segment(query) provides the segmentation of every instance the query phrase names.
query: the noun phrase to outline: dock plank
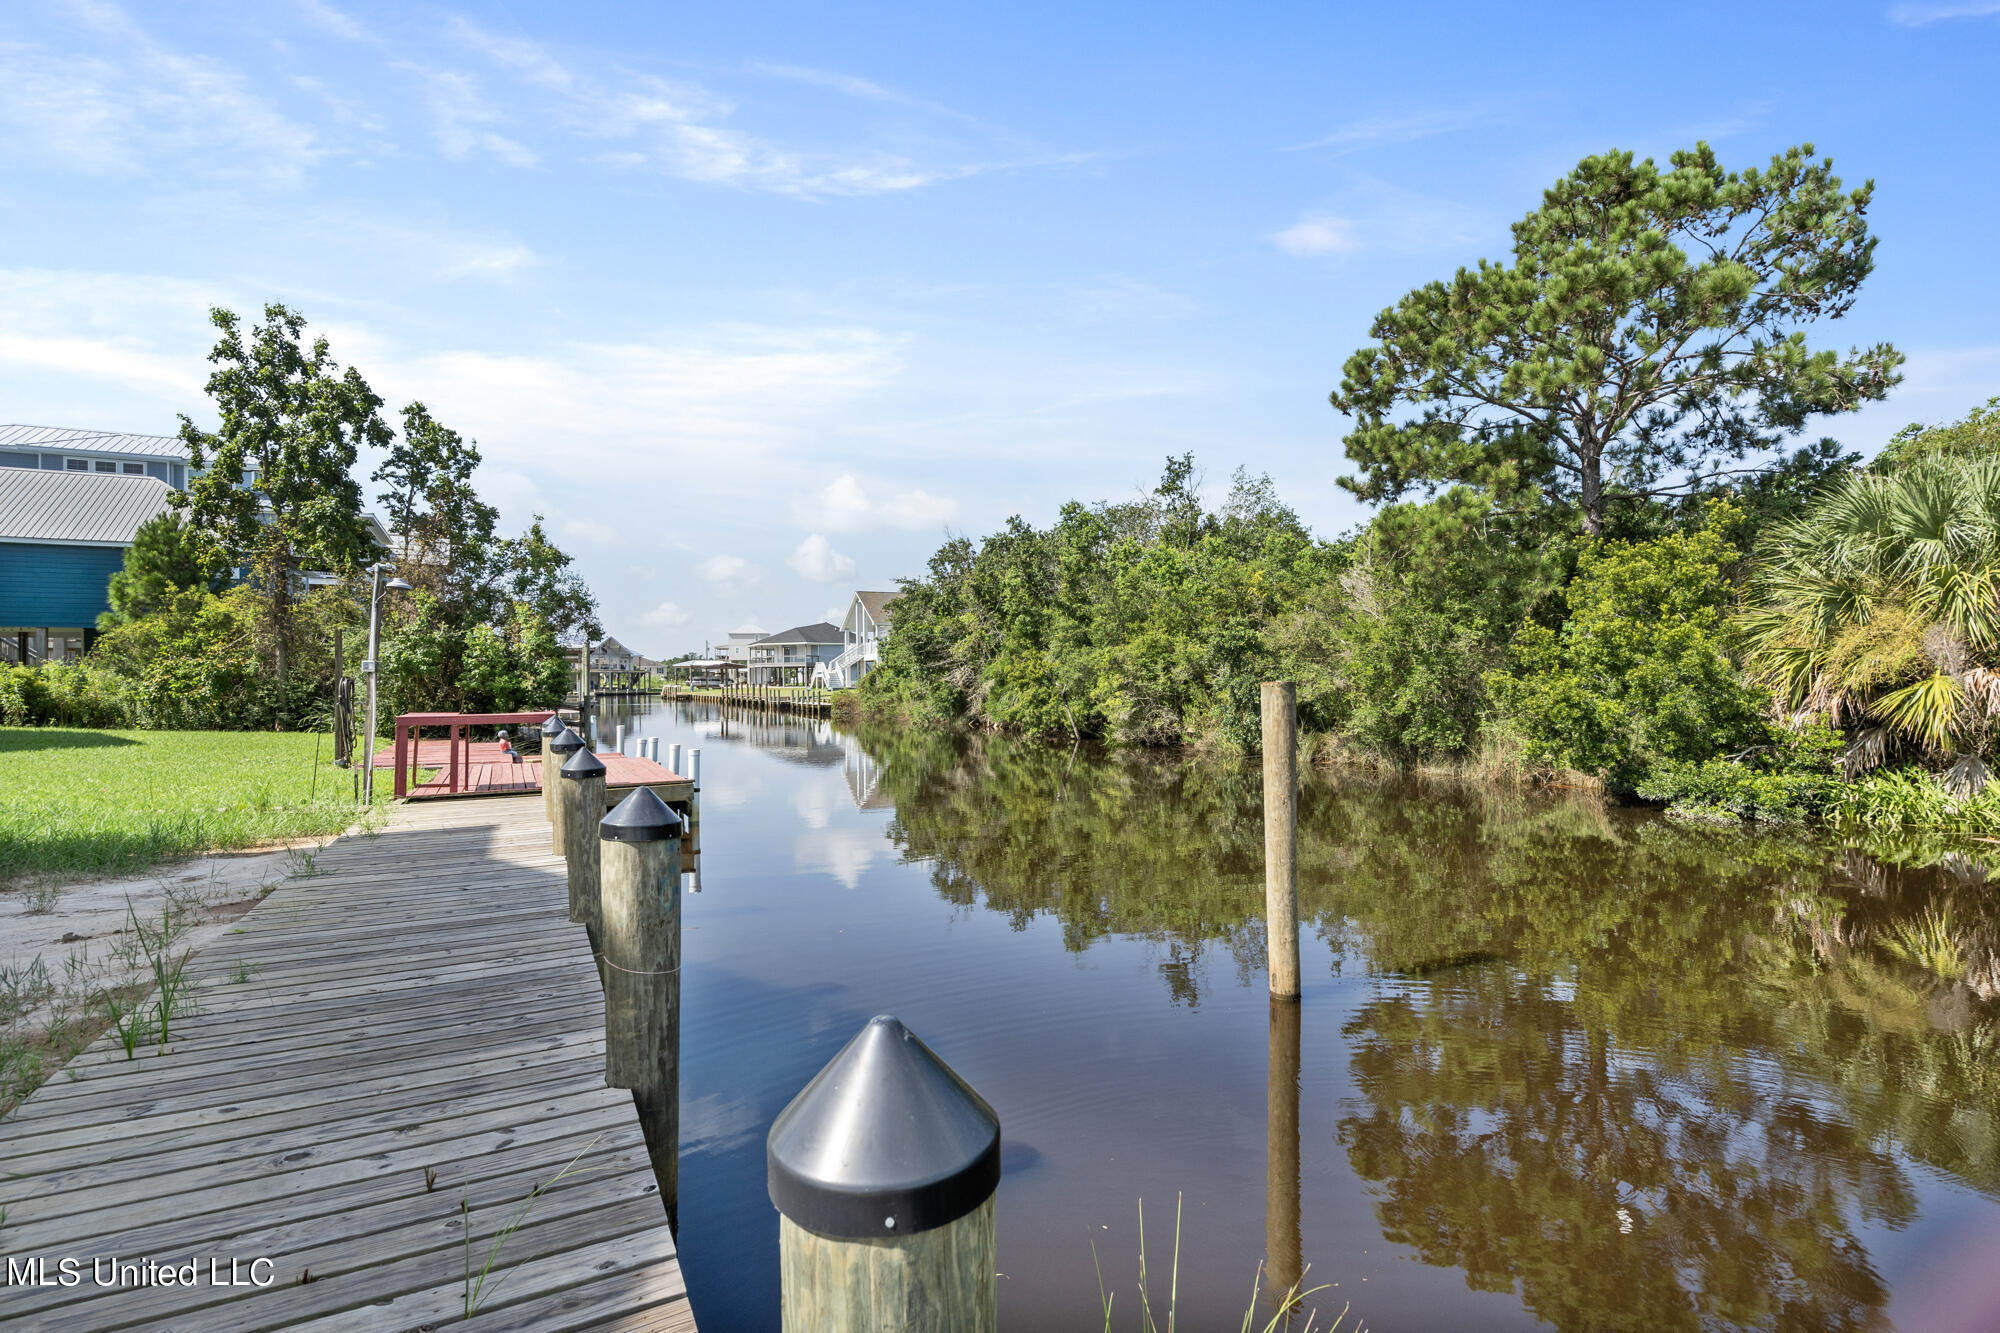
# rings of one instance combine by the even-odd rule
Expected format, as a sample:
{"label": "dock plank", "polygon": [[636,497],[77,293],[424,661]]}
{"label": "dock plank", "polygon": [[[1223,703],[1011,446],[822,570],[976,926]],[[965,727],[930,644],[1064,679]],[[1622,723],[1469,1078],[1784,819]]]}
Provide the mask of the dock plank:
{"label": "dock plank", "polygon": [[[693,1330],[696,1326],[630,1094],[602,1086],[602,995],[585,935],[567,920],[567,888],[535,795],[400,806],[379,832],[342,838],[316,853],[313,877],[286,881],[192,963],[201,1011],[176,1024],[171,1043],[132,1058],[106,1037],[0,1123],[0,1254],[82,1259],[86,1276],[78,1287],[0,1285],[0,1323],[10,1329],[418,1330],[463,1317],[465,1253],[459,1198],[471,1205],[475,1270],[484,1259],[481,1241],[580,1153],[578,1172],[541,1197],[501,1250],[475,1328]],[[96,1256],[176,1263],[268,1259],[279,1281],[268,1287],[96,1287],[87,1274]]]}

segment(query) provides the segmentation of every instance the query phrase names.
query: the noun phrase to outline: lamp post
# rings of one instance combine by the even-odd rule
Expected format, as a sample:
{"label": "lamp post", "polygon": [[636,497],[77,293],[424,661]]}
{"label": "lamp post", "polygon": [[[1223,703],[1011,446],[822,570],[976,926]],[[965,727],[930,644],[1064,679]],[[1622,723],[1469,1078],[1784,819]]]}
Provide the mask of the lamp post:
{"label": "lamp post", "polygon": [[371,580],[369,611],[369,633],[367,655],[361,667],[367,682],[367,739],[363,778],[363,803],[372,807],[374,745],[378,738],[378,717],[377,662],[379,642],[379,610],[382,591],[409,591],[412,585],[400,578],[391,578],[385,585],[381,579],[384,572],[393,570],[391,563],[379,561],[368,568]]}

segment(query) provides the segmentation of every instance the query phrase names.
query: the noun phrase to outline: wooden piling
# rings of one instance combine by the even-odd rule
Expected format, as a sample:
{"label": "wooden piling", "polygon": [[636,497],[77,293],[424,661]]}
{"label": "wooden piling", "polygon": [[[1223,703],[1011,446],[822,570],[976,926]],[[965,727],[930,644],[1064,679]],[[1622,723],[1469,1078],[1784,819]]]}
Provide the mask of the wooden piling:
{"label": "wooden piling", "polygon": [[893,1016],[872,1019],[775,1120],[767,1142],[767,1182],[780,1214],[782,1328],[787,1333],[995,1333],[998,1324],[994,1193],[999,1181],[999,1120],[988,1104]]}
{"label": "wooden piling", "polygon": [[669,1220],[678,1225],[679,1041],[681,934],[681,817],[648,788],[640,786],[599,824],[602,857],[601,934],[605,981],[606,1085],[632,1090]]}
{"label": "wooden piling", "polygon": [[596,948],[600,930],[599,911],[601,861],[598,823],[604,816],[605,766],[590,750],[581,748],[564,763],[560,778],[563,819],[563,855],[566,862],[570,921],[584,924]]}
{"label": "wooden piling", "polygon": [[1267,1106],[1266,1256],[1267,1290],[1274,1303],[1281,1300],[1302,1278],[1300,1143],[1299,1137],[1301,1004],[1294,998],[1273,995],[1269,1000]]}
{"label": "wooden piling", "polygon": [[1297,921],[1296,823],[1297,813],[1297,741],[1296,686],[1290,682],[1264,682],[1261,686],[1268,973],[1271,994],[1295,999],[1300,993],[1300,966]]}
{"label": "wooden piling", "polygon": [[943,1227],[897,1239],[842,1240],[818,1235],[780,1216],[780,1271],[783,1333],[919,1333],[947,1329],[957,1333],[997,1333],[995,1202],[991,1196],[969,1214]]}
{"label": "wooden piling", "polygon": [[545,740],[540,772],[545,802],[550,817],[551,833],[551,851],[558,856],[565,853],[564,831],[564,807],[561,797],[560,771],[563,764],[585,747],[582,737],[566,726],[553,740]]}

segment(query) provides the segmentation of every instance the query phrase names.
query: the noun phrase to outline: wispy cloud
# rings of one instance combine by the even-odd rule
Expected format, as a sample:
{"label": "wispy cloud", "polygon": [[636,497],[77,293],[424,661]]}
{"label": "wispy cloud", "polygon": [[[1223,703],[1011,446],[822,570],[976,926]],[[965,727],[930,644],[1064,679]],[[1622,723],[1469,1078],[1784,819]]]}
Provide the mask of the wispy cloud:
{"label": "wispy cloud", "polygon": [[1992,17],[2000,14],[2000,0],[1961,0],[1961,3],[1904,3],[1893,6],[1888,12],[1889,21],[1899,26],[1918,27],[1938,22],[1958,19]]}
{"label": "wispy cloud", "polygon": [[640,615],[639,619],[642,624],[652,628],[669,628],[687,624],[691,619],[692,614],[671,600],[666,600]]}
{"label": "wispy cloud", "polygon": [[[865,141],[885,137],[862,125],[846,137],[862,141],[827,148],[788,142],[732,124],[738,108],[728,99],[698,85],[631,70],[587,55],[564,56],[547,45],[494,32],[460,17],[449,28],[458,44],[552,101],[553,119],[578,138],[609,146],[599,160],[622,168],[651,170],[697,182],[813,198],[894,193],[996,172],[1073,163],[1085,155],[1038,150],[996,133],[983,133],[979,142],[957,142],[952,135],[922,134],[923,152]],[[932,118],[977,126],[975,120],[860,77],[790,65],[751,64],[751,73],[826,89],[861,101],[892,105]]]}
{"label": "wispy cloud", "polygon": [[1351,253],[1359,247],[1354,225],[1349,219],[1331,215],[1309,216],[1273,235],[1272,239],[1279,248],[1289,254],[1302,257]]}
{"label": "wispy cloud", "polygon": [[752,61],[746,67],[749,72],[767,77],[807,84],[861,99],[904,105],[919,105],[919,100],[864,78],[839,72],[779,63]]}
{"label": "wispy cloud", "polygon": [[1285,253],[1300,257],[1370,253],[1423,254],[1459,250],[1495,235],[1495,220],[1478,209],[1447,198],[1416,192],[1371,175],[1353,174],[1349,185],[1327,204],[1303,214],[1294,224],[1270,235],[1270,241]]}
{"label": "wispy cloud", "polygon": [[373,45],[376,40],[373,34],[358,20],[348,13],[320,0],[296,0],[298,9],[312,24],[328,34],[350,42]]}
{"label": "wispy cloud", "polygon": [[492,128],[507,122],[507,117],[485,97],[478,78],[465,72],[420,66],[411,62],[398,62],[397,68],[414,76],[433,115],[433,137],[439,150],[449,157],[462,158],[477,154],[488,155],[507,165],[522,167],[535,166],[540,158],[530,147]]}
{"label": "wispy cloud", "polygon": [[1356,150],[1390,144],[1406,143],[1489,125],[1497,119],[1497,108],[1486,104],[1436,108],[1403,114],[1378,114],[1352,121],[1325,135],[1300,143],[1285,146],[1281,151],[1295,152],[1319,149]]}
{"label": "wispy cloud", "polygon": [[579,518],[566,521],[562,529],[565,536],[578,540],[609,546],[623,545],[623,536],[618,530],[599,520],[588,518]]}
{"label": "wispy cloud", "polygon": [[205,177],[292,180],[326,153],[311,129],[287,117],[250,90],[247,75],[217,60],[181,55],[156,41],[115,6],[75,5],[74,12],[103,39],[96,53],[81,54],[18,41],[0,43],[0,125],[8,128],[6,152],[47,157],[73,169],[99,173],[191,172]]}
{"label": "wispy cloud", "polygon": [[718,596],[739,598],[758,591],[763,585],[762,573],[742,557],[720,552],[704,560],[697,567],[697,575]]}

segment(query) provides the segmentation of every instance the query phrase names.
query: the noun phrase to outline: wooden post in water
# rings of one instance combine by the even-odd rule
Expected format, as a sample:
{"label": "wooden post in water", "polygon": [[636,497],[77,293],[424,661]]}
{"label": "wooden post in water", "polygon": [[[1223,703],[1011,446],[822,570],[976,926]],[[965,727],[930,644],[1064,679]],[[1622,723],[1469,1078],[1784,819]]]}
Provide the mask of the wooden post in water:
{"label": "wooden post in water", "polygon": [[992,1107],[893,1016],[874,1017],[778,1116],[767,1139],[767,1181],[770,1197],[780,1213],[782,1328],[785,1333],[996,1333],[997,1301],[994,1194],[1000,1179],[1000,1126]]}
{"label": "wooden post in water", "polygon": [[570,921],[585,924],[594,951],[598,948],[599,932],[600,839],[598,825],[603,816],[606,767],[589,749],[580,749],[563,764],[560,782],[563,813],[563,851],[566,863]]}
{"label": "wooden post in water", "polygon": [[1296,686],[1290,682],[1262,682],[1261,705],[1269,989],[1273,995],[1296,999],[1300,994],[1300,968],[1297,920],[1296,819],[1297,815],[1297,739]]}
{"label": "wooden post in water", "polygon": [[586,748],[582,737],[573,730],[566,727],[554,740],[545,742],[543,764],[541,769],[546,799],[550,805],[552,851],[558,855],[564,854],[564,811],[560,773],[563,764],[576,754]]}
{"label": "wooden post in water", "polygon": [[681,927],[681,818],[650,789],[641,785],[599,823],[602,860],[601,921],[605,983],[606,1085],[632,1089],[670,1225],[678,1226],[679,1046]]}
{"label": "wooden post in water", "polygon": [[1300,1147],[1299,1137],[1301,1004],[1294,998],[1272,995],[1269,1000],[1267,1099],[1266,1265],[1269,1297],[1276,1305],[1302,1278]]}

